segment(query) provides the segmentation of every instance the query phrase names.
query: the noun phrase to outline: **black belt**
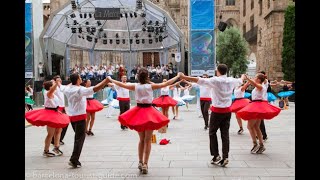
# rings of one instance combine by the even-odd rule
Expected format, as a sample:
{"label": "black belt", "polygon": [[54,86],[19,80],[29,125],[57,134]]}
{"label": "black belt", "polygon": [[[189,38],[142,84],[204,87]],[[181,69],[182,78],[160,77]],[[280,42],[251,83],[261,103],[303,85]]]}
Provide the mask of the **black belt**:
{"label": "black belt", "polygon": [[93,100],[95,98],[85,98],[88,100]]}
{"label": "black belt", "polygon": [[55,108],[45,107],[45,109],[50,110],[58,111],[58,107]]}
{"label": "black belt", "polygon": [[233,100],[237,100],[244,99],[246,98],[236,98]]}
{"label": "black belt", "polygon": [[153,106],[153,104],[145,104],[137,103],[137,106],[140,107],[145,108]]}
{"label": "black belt", "polygon": [[166,97],[170,95],[168,95],[161,95],[161,97]]}
{"label": "black belt", "polygon": [[250,102],[261,102],[265,100],[263,100],[253,100]]}

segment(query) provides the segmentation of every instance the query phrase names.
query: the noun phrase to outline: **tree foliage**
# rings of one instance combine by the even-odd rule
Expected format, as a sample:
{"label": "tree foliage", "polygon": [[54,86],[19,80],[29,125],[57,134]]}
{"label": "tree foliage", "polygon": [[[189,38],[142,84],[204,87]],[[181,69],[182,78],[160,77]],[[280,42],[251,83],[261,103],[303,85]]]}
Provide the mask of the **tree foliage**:
{"label": "tree foliage", "polygon": [[282,71],[284,74],[284,79],[290,81],[294,81],[295,79],[295,6],[293,5],[289,5],[286,10],[285,14],[285,18],[283,36],[283,40],[282,61]]}
{"label": "tree foliage", "polygon": [[244,38],[242,36],[239,30],[240,29],[238,29],[234,27],[229,27],[231,28],[227,28],[224,32],[219,32],[217,39],[217,59],[218,63],[223,63],[227,65],[229,69],[228,76],[231,73],[234,77],[238,76],[241,74],[245,73],[248,67],[249,61],[247,60],[248,48],[248,44]]}

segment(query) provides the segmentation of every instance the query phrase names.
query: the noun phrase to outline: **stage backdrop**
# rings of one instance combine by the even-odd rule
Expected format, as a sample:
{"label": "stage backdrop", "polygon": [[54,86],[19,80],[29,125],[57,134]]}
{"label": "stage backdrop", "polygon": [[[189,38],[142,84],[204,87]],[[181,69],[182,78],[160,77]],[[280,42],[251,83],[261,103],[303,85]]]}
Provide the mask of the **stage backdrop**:
{"label": "stage backdrop", "polygon": [[201,76],[205,73],[213,77],[215,68],[214,55],[215,51],[214,50],[214,26],[215,28],[214,19],[214,0],[190,0],[190,13],[191,17],[190,24],[190,38],[189,36],[190,41],[189,52],[190,52],[191,76]]}
{"label": "stage backdrop", "polygon": [[33,76],[33,54],[32,29],[32,3],[27,3],[26,1],[25,6],[25,78],[32,78]]}

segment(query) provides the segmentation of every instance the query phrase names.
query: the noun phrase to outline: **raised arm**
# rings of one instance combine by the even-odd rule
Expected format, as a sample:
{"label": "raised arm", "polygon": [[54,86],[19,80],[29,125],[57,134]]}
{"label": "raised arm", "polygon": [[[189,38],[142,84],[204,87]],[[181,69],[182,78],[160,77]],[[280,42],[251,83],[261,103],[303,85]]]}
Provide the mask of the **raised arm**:
{"label": "raised arm", "polygon": [[100,90],[104,87],[105,87],[105,84],[106,86],[109,82],[109,79],[105,78],[105,79],[93,87],[93,91],[96,92]]}
{"label": "raised arm", "polygon": [[247,82],[241,87],[241,90],[242,92],[245,91],[250,84],[251,83]]}
{"label": "raised arm", "polygon": [[117,81],[113,79],[109,76],[106,78],[108,78],[110,82],[120,87],[133,91],[135,90],[135,84],[128,84]]}
{"label": "raised arm", "polygon": [[251,85],[255,86],[258,90],[262,90],[262,88],[263,88],[261,84],[256,83],[254,80],[250,79],[245,75],[245,77]]}
{"label": "raised arm", "polygon": [[156,84],[151,84],[152,90],[159,89],[167,86],[175,82],[180,76],[180,74],[178,74],[178,75],[171,79],[165,82],[160,83]]}
{"label": "raised arm", "polygon": [[183,73],[178,73],[181,74],[180,76],[182,80],[183,78],[184,80],[193,82],[197,83],[200,78],[198,77],[185,76]]}
{"label": "raised arm", "polygon": [[54,93],[58,85],[59,84],[54,81],[52,81],[53,85],[52,85],[47,93],[48,98],[52,99],[54,97]]}

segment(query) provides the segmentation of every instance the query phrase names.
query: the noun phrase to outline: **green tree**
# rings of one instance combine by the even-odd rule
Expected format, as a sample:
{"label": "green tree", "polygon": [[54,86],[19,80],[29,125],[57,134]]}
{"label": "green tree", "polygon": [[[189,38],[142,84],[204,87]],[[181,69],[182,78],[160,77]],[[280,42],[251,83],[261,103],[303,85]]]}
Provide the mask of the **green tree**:
{"label": "green tree", "polygon": [[229,27],[231,28],[227,28],[224,32],[220,32],[218,33],[217,42],[217,59],[218,63],[223,63],[227,65],[229,69],[228,75],[232,74],[233,77],[239,76],[241,74],[245,73],[248,67],[249,66],[247,66],[249,62],[246,57],[248,53],[248,44],[244,38],[242,36],[239,30],[240,29],[238,29],[234,27]]}
{"label": "green tree", "polygon": [[289,5],[286,10],[285,14],[285,18],[283,36],[283,40],[282,61],[282,71],[284,74],[284,79],[290,81],[294,81],[295,79],[295,6],[293,5]]}

